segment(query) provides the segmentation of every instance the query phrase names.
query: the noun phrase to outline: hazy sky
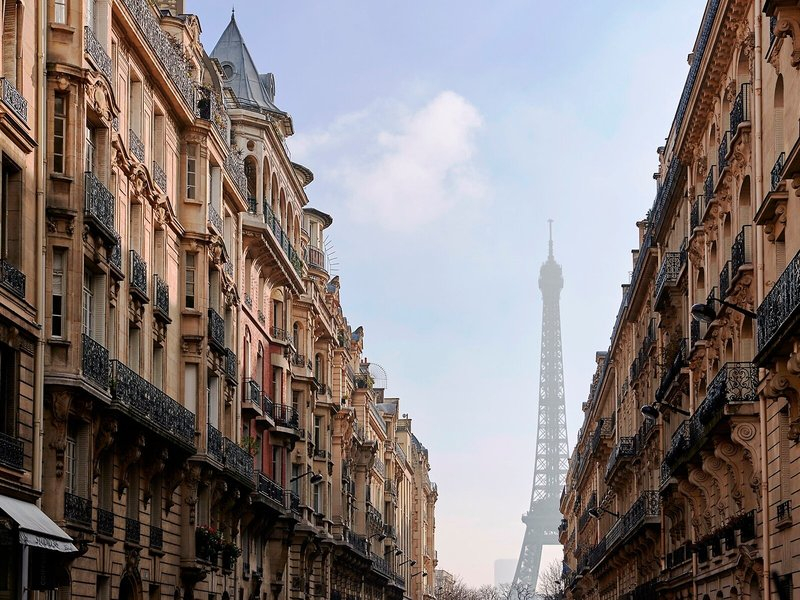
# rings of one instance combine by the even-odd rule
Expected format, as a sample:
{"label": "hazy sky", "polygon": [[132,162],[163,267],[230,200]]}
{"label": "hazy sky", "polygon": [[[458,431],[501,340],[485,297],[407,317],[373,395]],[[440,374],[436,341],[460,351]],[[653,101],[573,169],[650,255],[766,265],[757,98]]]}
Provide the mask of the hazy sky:
{"label": "hazy sky", "polygon": [[[312,205],[334,216],[330,236],[342,283],[342,298],[351,326],[364,325],[366,357],[387,369],[390,395],[401,397],[401,411],[410,413],[417,436],[428,448],[440,494],[436,509],[438,564],[473,584],[492,583],[495,558],[517,558],[525,528],[519,518],[529,504],[533,472],[541,315],[537,273],[547,254],[546,219],[554,218],[555,255],[563,266],[562,321],[570,447],[582,422],[581,404],[587,397],[596,351],[606,349],[637,237],[634,222],[644,216],[655,195],[656,149],[666,137],[688,69],[687,56],[692,49],[705,3],[701,0],[659,2],[496,0],[490,3],[473,0],[236,0],[236,18],[260,71],[276,73],[277,105],[292,115],[297,133],[288,141],[294,160],[311,168],[317,178],[307,189]],[[186,10],[200,15],[205,46],[209,52],[230,18],[230,2],[187,0]]]}

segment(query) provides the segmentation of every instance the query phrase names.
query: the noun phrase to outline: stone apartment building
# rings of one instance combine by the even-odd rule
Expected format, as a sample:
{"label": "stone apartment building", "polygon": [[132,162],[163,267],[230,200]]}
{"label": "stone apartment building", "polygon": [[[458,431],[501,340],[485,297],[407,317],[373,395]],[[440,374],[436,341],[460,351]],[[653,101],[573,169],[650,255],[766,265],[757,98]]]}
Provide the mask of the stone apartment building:
{"label": "stone apartment building", "polygon": [[290,160],[284,140],[294,132],[291,117],[276,106],[274,78],[259,73],[233,18],[210,55],[200,42],[200,22],[177,1],[121,0],[53,1],[3,4],[0,148],[3,175],[0,209],[0,393],[5,406],[0,434],[0,545],[0,598],[76,598],[421,599],[433,596],[424,581],[435,570],[434,529],[435,485],[430,482],[427,450],[414,437],[396,399],[385,399],[363,354],[364,330],[351,330],[340,304],[338,276],[331,279],[325,253],[325,232],[333,218],[310,206],[305,187],[314,179],[310,170]]}
{"label": "stone apartment building", "polygon": [[597,368],[584,409],[585,417],[571,460],[560,507],[564,517],[559,530],[568,573],[567,590],[569,598],[691,598],[708,599],[796,597],[800,583],[793,506],[798,506],[798,406],[797,317],[800,304],[800,218],[797,213],[797,177],[800,172],[800,71],[800,10],[794,1],[708,0],[690,61],[689,73],[666,144],[658,150],[657,196],[638,228],[640,245],[633,253],[632,278],[622,286],[622,298],[608,350],[597,353]]}

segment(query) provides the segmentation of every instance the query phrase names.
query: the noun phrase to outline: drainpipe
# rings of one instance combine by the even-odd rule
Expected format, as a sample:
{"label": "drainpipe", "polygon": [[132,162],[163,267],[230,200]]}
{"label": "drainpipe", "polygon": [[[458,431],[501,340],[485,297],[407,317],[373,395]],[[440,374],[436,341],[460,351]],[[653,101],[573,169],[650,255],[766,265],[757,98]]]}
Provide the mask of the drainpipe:
{"label": "drainpipe", "polygon": [[[754,109],[753,113],[754,129],[754,165],[756,198],[763,199],[763,156],[762,123],[762,48],[761,44],[762,18],[759,3],[753,3],[754,19]],[[762,551],[764,564],[763,573],[763,597],[771,598],[770,579],[771,566],[770,549],[768,475],[767,452],[767,407],[765,395],[759,394],[759,413],[761,460]],[[756,254],[757,258],[756,277],[756,306],[763,300],[764,280],[764,244],[762,236],[756,235]]]}

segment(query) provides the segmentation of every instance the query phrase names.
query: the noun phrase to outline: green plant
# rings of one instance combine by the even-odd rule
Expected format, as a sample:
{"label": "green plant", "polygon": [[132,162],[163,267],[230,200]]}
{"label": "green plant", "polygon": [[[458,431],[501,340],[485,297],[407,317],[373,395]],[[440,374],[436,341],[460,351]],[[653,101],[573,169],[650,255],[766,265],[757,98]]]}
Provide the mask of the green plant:
{"label": "green plant", "polygon": [[240,443],[240,447],[247,451],[251,456],[255,456],[259,452],[260,446],[260,439],[256,437],[249,436],[245,436]]}
{"label": "green plant", "polygon": [[220,552],[223,548],[223,539],[221,534],[217,529],[212,526],[205,525],[196,528],[196,542],[197,552],[199,556],[211,558]]}
{"label": "green plant", "polygon": [[242,555],[242,550],[232,541],[223,542],[222,551],[223,569],[233,569],[237,558]]}

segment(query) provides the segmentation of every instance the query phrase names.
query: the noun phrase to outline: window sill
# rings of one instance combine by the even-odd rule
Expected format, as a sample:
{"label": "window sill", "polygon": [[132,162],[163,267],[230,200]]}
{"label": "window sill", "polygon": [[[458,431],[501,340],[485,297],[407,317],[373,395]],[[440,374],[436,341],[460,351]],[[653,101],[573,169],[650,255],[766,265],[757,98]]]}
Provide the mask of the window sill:
{"label": "window sill", "polygon": [[73,177],[62,173],[58,173],[52,172],[49,176],[52,180],[64,182],[69,183],[75,182]]}
{"label": "window sill", "polygon": [[69,33],[74,34],[76,30],[75,27],[66,24],[56,23],[51,22],[49,25],[51,30],[65,33]]}
{"label": "window sill", "polygon": [[190,308],[183,308],[182,311],[182,315],[189,316],[202,316],[203,312],[199,310]]}
{"label": "window sill", "polygon": [[47,341],[47,343],[54,346],[69,347],[71,346],[71,341],[67,340],[63,338],[50,337]]}

